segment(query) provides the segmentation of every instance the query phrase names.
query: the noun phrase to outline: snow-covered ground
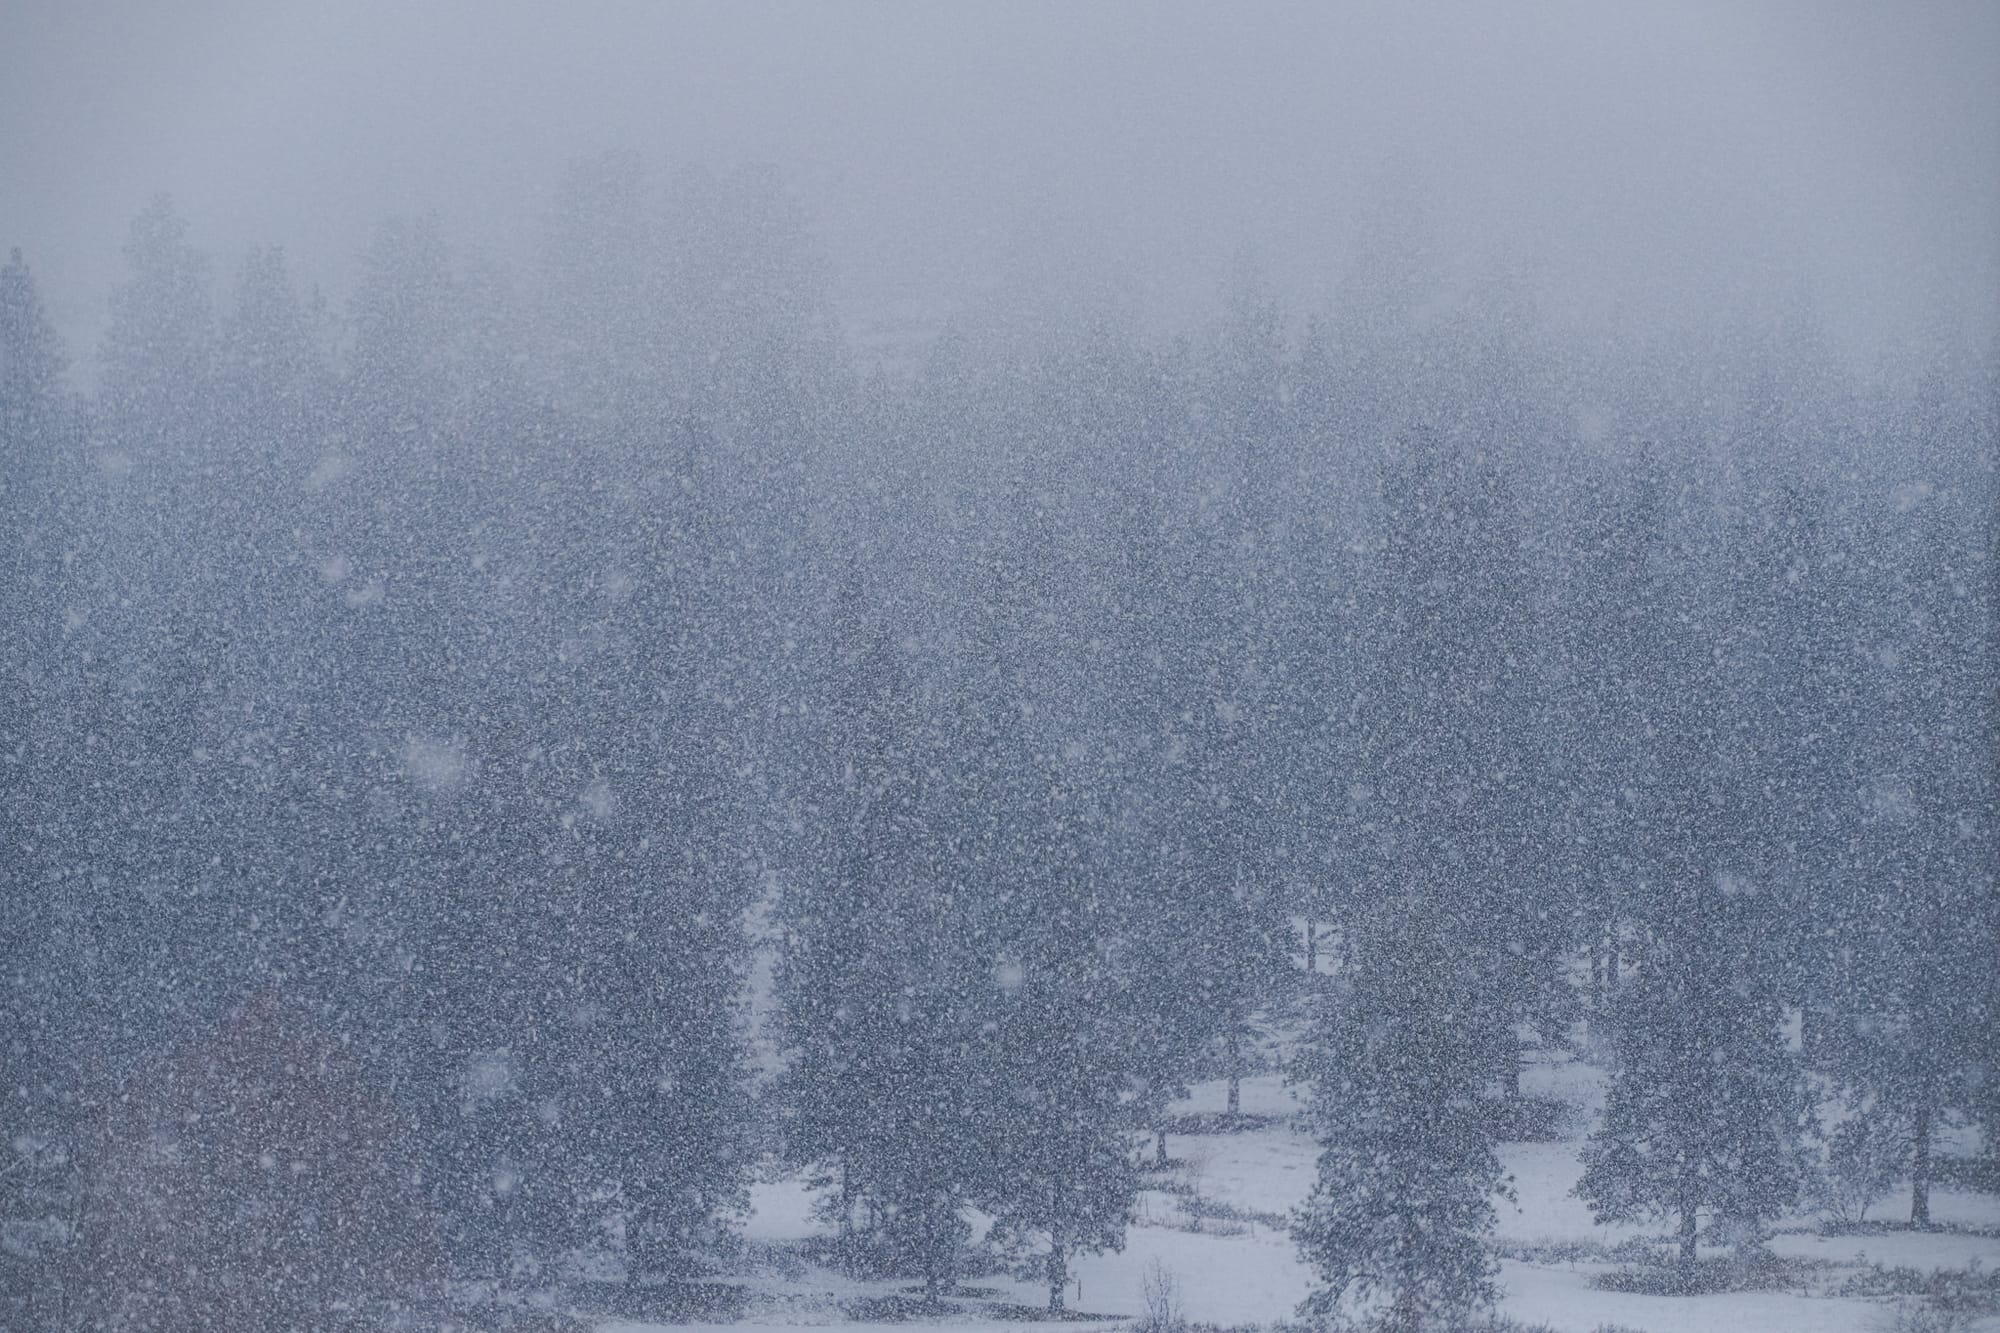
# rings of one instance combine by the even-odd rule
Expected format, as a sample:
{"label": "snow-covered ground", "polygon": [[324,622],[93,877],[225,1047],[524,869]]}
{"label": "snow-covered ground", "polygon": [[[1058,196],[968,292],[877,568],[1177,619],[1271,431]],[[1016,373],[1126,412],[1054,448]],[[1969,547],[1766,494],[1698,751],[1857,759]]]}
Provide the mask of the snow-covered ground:
{"label": "snow-covered ground", "polygon": [[[1813,1216],[1782,1219],[1769,1248],[1807,1274],[1797,1289],[1679,1297],[1606,1290],[1597,1282],[1621,1266],[1604,1252],[1620,1242],[1662,1233],[1635,1227],[1599,1227],[1570,1191],[1580,1171],[1578,1152],[1603,1099],[1603,1070],[1562,1057],[1535,1064],[1524,1074],[1524,1093],[1562,1101],[1576,1109],[1563,1142],[1505,1144],[1500,1152],[1518,1193],[1515,1205],[1502,1204],[1494,1244],[1501,1257],[1502,1314],[1527,1324],[1585,1333],[1607,1326],[1646,1333],[1760,1330],[1770,1333],[1869,1333],[1889,1327],[1895,1309],[1887,1300],[1838,1294],[1842,1283],[1874,1265],[1924,1270],[2000,1268],[2000,1196],[1934,1189],[1932,1213],[1945,1230],[1927,1233],[1891,1230],[1824,1236]],[[1281,1224],[1285,1214],[1305,1198],[1315,1178],[1316,1150],[1296,1116],[1303,1103],[1278,1072],[1265,1071],[1243,1080],[1240,1107],[1254,1127],[1230,1134],[1172,1134],[1168,1141],[1175,1168],[1147,1178],[1123,1252],[1084,1257],[1074,1264],[1071,1309],[1116,1319],[1134,1319],[1145,1313],[1144,1281],[1156,1264],[1177,1278],[1188,1320],[1226,1326],[1290,1320],[1313,1282]],[[844,1330],[917,1329],[925,1325],[849,1323],[842,1316],[849,1301],[903,1290],[907,1283],[858,1281],[802,1260],[766,1264],[746,1281],[753,1295],[746,1321],[724,1327],[840,1325]],[[787,1256],[823,1228],[811,1217],[812,1192],[789,1177],[757,1184],[745,1236],[756,1255]],[[980,1276],[966,1283],[983,1294],[944,1327],[1020,1329],[1022,1321],[981,1313],[992,1304],[1043,1305],[1046,1288],[1006,1277]],[[1196,1086],[1176,1113],[1220,1112],[1226,1108],[1226,1085],[1219,1080]],[[1908,1195],[1883,1200],[1870,1214],[1882,1218],[1907,1217]],[[647,1325],[609,1321],[598,1333],[641,1333]]]}

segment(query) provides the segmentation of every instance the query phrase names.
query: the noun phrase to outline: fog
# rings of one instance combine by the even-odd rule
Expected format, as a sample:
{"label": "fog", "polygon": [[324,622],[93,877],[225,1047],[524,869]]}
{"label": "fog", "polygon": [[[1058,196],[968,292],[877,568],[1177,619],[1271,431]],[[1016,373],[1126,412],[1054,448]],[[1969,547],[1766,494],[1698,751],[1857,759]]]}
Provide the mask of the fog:
{"label": "fog", "polygon": [[1990,4],[942,5],[28,4],[0,22],[0,1317],[6,1329],[594,1333],[716,1321],[980,1330],[1083,1315],[1140,1333],[1968,1329],[2000,1315],[2000,375],[2000,9]]}
{"label": "fog", "polygon": [[344,295],[369,228],[388,213],[437,213],[449,235],[504,257],[522,255],[564,161],[616,147],[659,165],[774,163],[807,207],[849,328],[936,320],[1025,262],[1070,246],[1119,262],[1151,319],[1172,328],[1212,301],[1219,273],[1250,254],[1296,305],[1326,305],[1385,192],[1414,201],[1443,271],[1467,282],[1502,273],[1538,291],[1549,314],[1591,334],[1810,302],[1843,350],[1870,363],[1946,344],[1985,346],[1994,324],[2000,13],[1982,3],[1394,5],[875,5],[425,4],[92,3],[28,0],[11,7],[0,59],[0,234],[36,260],[59,327],[79,349],[96,342],[125,222],[157,191],[168,191],[227,269],[247,245],[282,242],[305,275]]}

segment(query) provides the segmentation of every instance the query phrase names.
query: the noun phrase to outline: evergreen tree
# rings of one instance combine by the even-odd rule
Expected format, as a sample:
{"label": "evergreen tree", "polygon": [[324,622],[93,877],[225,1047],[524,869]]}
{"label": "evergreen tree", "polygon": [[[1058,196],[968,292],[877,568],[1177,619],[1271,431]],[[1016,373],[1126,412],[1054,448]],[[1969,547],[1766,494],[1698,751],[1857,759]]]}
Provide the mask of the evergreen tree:
{"label": "evergreen tree", "polygon": [[47,316],[35,278],[17,247],[0,270],[0,439],[9,448],[4,460],[7,489],[26,483],[30,461],[24,454],[40,433],[53,425],[62,408],[62,379],[67,362],[58,337]]}
{"label": "evergreen tree", "polygon": [[75,1184],[70,1164],[76,1126],[71,1074],[79,1061],[69,984],[80,923],[72,816],[85,791],[74,783],[78,693],[65,620],[76,604],[69,564],[80,536],[78,439],[61,380],[66,362],[60,341],[46,315],[34,276],[16,249],[0,272],[0,613],[8,627],[0,636],[0,897],[7,905],[0,917],[0,1138],[16,1151],[0,1180],[0,1227],[18,1240],[0,1256],[0,1322],[45,1326],[55,1317],[42,1276],[59,1247]]}
{"label": "evergreen tree", "polygon": [[1476,419],[1421,429],[1385,479],[1388,528],[1383,540],[1373,634],[1381,678],[1370,720],[1369,765],[1384,812],[1376,855],[1389,884],[1405,892],[1445,894],[1468,928],[1453,935],[1470,975],[1481,977],[1488,1001],[1467,1016],[1488,1053],[1488,1080],[1499,1089],[1514,1090],[1522,1053],[1516,1025],[1529,1025],[1556,1042],[1566,1036],[1560,950],[1552,946],[1553,923],[1539,917],[1532,843],[1523,824],[1527,794],[1524,631],[1525,575],[1518,514],[1483,426]]}
{"label": "evergreen tree", "polygon": [[[1722,944],[1696,937],[1701,929],[1727,929],[1698,905],[1674,941],[1642,960],[1638,976],[1622,991],[1617,1012],[1617,1065],[1601,1124],[1585,1148],[1583,1173],[1575,1189],[1601,1224],[1673,1218],[1678,1242],[1677,1276],[1683,1290],[1693,1291],[1701,1218],[1742,1229],[1771,1218],[1797,1201],[1805,1165],[1801,1144],[1808,1099],[1799,1069],[1781,1041],[1780,1012],[1771,981]],[[1720,893],[1712,889],[1697,896],[1703,904]]]}
{"label": "evergreen tree", "polygon": [[76,595],[66,609],[72,726],[83,742],[73,747],[70,780],[90,795],[71,806],[68,833],[94,853],[73,867],[75,903],[96,925],[79,947],[72,1020],[98,1076],[107,1078],[183,1024],[206,1018],[246,961],[228,947],[236,895],[218,891],[233,867],[216,864],[205,834],[208,766],[222,734],[215,617],[197,594],[215,536],[203,523],[201,453],[212,411],[213,328],[205,257],[188,242],[185,223],[162,197],[134,219],[102,349],[103,377],[88,429],[97,465],[78,493],[78,522],[92,534],[70,566]]}
{"label": "evergreen tree", "polygon": [[1454,921],[1446,905],[1436,896],[1414,894],[1383,906],[1361,932],[1340,994],[1330,997],[1318,1017],[1298,1074],[1311,1082],[1314,1135],[1321,1149],[1314,1189],[1292,1220],[1292,1234],[1302,1256],[1325,1284],[1300,1307],[1306,1317],[1328,1319],[1346,1304],[1380,1308],[1385,1327],[1411,1331],[1460,1318],[1495,1299],[1495,1265],[1481,1243],[1496,1221],[1493,1197],[1512,1198],[1511,1186],[1497,1160],[1481,1103],[1489,1056],[1480,1037],[1481,984],[1453,935]]}
{"label": "evergreen tree", "polygon": [[852,1228],[852,1207],[865,1202],[873,1223],[864,1241],[883,1249],[892,1268],[920,1273],[933,1301],[948,1290],[968,1227],[961,1216],[990,1180],[994,1009],[999,993],[991,932],[982,925],[969,862],[953,821],[964,813],[951,798],[939,719],[907,673],[883,626],[851,625],[848,688],[856,712],[841,734],[848,743],[844,838],[830,879],[786,896],[787,945],[778,976],[780,1044],[791,1060],[781,1082],[790,1154],[837,1181],[836,1214],[843,1234]]}
{"label": "evergreen tree", "polygon": [[1725,582],[1697,554],[1718,528],[1713,509],[1695,504],[1698,472],[1671,462],[1648,487],[1662,509],[1643,538],[1651,560],[1676,559],[1681,577],[1658,602],[1677,632],[1654,642],[1644,704],[1648,727],[1635,840],[1647,878],[1636,887],[1637,914],[1647,930],[1639,977],[1623,989],[1613,1012],[1617,1063],[1603,1119],[1584,1152],[1585,1170],[1575,1190],[1602,1223],[1674,1217],[1679,1241],[1678,1280],[1692,1290],[1702,1213],[1741,1234],[1794,1203],[1802,1181],[1804,1124],[1808,1101],[1801,1068],[1782,1042],[1780,978],[1771,963],[1770,896],[1751,874],[1765,834],[1752,803],[1755,767],[1744,745],[1748,673],[1738,662],[1743,649]]}
{"label": "evergreen tree", "polygon": [[155,198],[133,221],[125,248],[126,276],[113,292],[111,318],[102,351],[103,379],[99,397],[111,447],[125,452],[133,466],[159,470],[168,477],[182,462],[173,452],[196,444],[209,411],[217,339],[206,256],[189,242],[187,224],[166,195]]}
{"label": "evergreen tree", "polygon": [[1906,495],[1906,511],[1876,515],[1866,535],[1869,547],[1891,553],[1866,579],[1859,675],[1863,721],[1857,721],[1842,849],[1851,881],[1850,927],[1838,937],[1842,963],[1821,1058],[1824,1067],[1859,1096],[1869,1115],[1906,1128],[1913,1225],[1928,1226],[1936,1139],[1950,1118],[1977,1110],[2000,1021],[1989,985],[1994,908],[1990,808],[1991,735],[1979,670],[1987,628],[1965,602],[1982,573],[1973,486]]}
{"label": "evergreen tree", "polygon": [[999,1239],[1046,1236],[1044,1269],[1051,1313],[1061,1313],[1072,1257],[1121,1247],[1136,1182],[1129,1151],[1134,1073],[1125,1011],[1124,973],[1138,961],[1121,957],[1123,903],[1107,874],[1100,824],[1074,780],[1031,764],[1022,781],[1000,789],[1042,795],[1014,805],[1016,837],[1000,840],[998,858],[988,858],[984,889],[994,896],[1002,950],[996,961],[1001,990],[991,1083],[1002,1100],[994,1109],[995,1174],[980,1202],[993,1215]]}
{"label": "evergreen tree", "polygon": [[[13,628],[0,647],[0,679],[6,683],[6,701],[0,704],[0,755],[8,756],[10,772],[27,772],[35,698],[51,705],[53,650],[61,613],[62,557],[74,515],[61,382],[65,361],[61,344],[44,311],[37,286],[18,249],[0,271],[0,606]],[[13,800],[28,797],[27,786],[10,779],[4,787],[9,829],[19,835],[42,822]],[[30,849],[21,846],[2,858],[9,865],[26,864]]]}

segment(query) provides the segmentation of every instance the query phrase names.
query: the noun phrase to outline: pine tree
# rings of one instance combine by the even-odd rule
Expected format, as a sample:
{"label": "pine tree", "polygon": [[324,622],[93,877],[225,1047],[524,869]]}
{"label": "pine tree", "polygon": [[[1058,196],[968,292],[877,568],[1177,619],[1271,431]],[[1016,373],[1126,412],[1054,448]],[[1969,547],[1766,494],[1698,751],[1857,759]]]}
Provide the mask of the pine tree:
{"label": "pine tree", "polygon": [[1585,1170],[1575,1190],[1601,1222],[1675,1218],[1679,1243],[1677,1279],[1692,1290],[1702,1214],[1741,1236],[1794,1202],[1802,1182],[1808,1096],[1798,1060],[1785,1048],[1770,894],[1752,875],[1768,832],[1755,807],[1756,767],[1746,747],[1750,674],[1724,574],[1726,562],[1702,551],[1719,544],[1715,510],[1690,501],[1708,492],[1686,460],[1651,483],[1654,498],[1670,502],[1643,538],[1653,560],[1677,561],[1678,580],[1657,598],[1655,615],[1672,618],[1676,633],[1655,641],[1643,700],[1649,724],[1633,838],[1643,877],[1634,892],[1636,913],[1646,930],[1639,976],[1623,988],[1613,1012],[1617,1063],[1603,1119],[1584,1151]]}
{"label": "pine tree", "polygon": [[[1518,512],[1499,467],[1498,446],[1475,420],[1417,428],[1405,457],[1395,460],[1384,480],[1389,525],[1383,539],[1373,634],[1381,681],[1370,711],[1368,767],[1382,808],[1374,857],[1391,884],[1422,893],[1443,892],[1468,925],[1454,937],[1468,975],[1478,976],[1488,1000],[1469,1018],[1486,1050],[1489,1085],[1514,1090],[1522,1057],[1517,1025],[1530,1025],[1555,1042],[1566,1037],[1559,949],[1550,947],[1554,927],[1536,911],[1537,866],[1522,810],[1529,804],[1523,634],[1524,574]],[[1462,414],[1474,409],[1449,395],[1443,405]]]}
{"label": "pine tree", "polygon": [[847,680],[855,712],[838,732],[848,792],[840,806],[843,834],[825,880],[789,891],[782,906],[788,941],[778,975],[780,1045],[790,1060],[780,1084],[790,1155],[837,1185],[835,1209],[843,1234],[851,1228],[852,1206],[865,1202],[876,1225],[865,1240],[884,1249],[891,1268],[921,1273],[930,1300],[948,1290],[968,1227],[961,1216],[990,1180],[994,1008],[1000,997],[991,933],[980,919],[976,888],[956,822],[966,814],[951,796],[943,729],[881,624],[871,624],[858,603],[848,629]]}
{"label": "pine tree", "polygon": [[882,981],[876,955],[891,943],[877,936],[890,926],[882,909],[889,845],[898,821],[910,833],[908,801],[909,685],[889,645],[876,636],[860,580],[851,578],[844,589],[818,697],[820,775],[809,809],[826,830],[803,877],[788,884],[778,906],[785,940],[776,971],[776,1042],[788,1059],[775,1087],[788,1161],[813,1172],[817,1184],[835,1186],[831,1209],[842,1241],[849,1240],[867,1166],[861,1159],[876,1045],[886,1038],[878,1027],[892,998],[876,991]]}
{"label": "pine tree", "polygon": [[[1286,954],[1282,885],[1270,883],[1267,841],[1279,835],[1261,785],[1256,674],[1261,651],[1241,622],[1234,569],[1226,554],[1207,537],[1189,536],[1162,551],[1164,582],[1150,653],[1158,662],[1156,756],[1134,779],[1141,804],[1133,830],[1139,839],[1134,916],[1135,946],[1150,962],[1148,974],[1135,980],[1134,1002],[1147,1017],[1138,1035],[1155,1123],[1190,1078],[1219,1073],[1228,1080],[1228,1111],[1236,1114],[1251,1039],[1250,1016],[1273,993]],[[1158,1160],[1165,1161],[1164,1133],[1157,1138]]]}
{"label": "pine tree", "polygon": [[40,1273],[60,1241],[61,1227],[50,1223],[68,1213],[75,1176],[67,1169],[74,1109],[66,1104],[80,1055],[69,996],[80,915],[74,908],[79,847],[69,837],[70,821],[85,789],[75,781],[77,682],[63,621],[76,591],[66,566],[80,534],[78,454],[74,416],[61,384],[66,357],[45,311],[34,276],[16,249],[0,272],[0,613],[8,628],[0,637],[0,899],[8,905],[0,915],[0,1141],[16,1146],[0,1184],[0,1227],[19,1240],[0,1261],[0,1321],[26,1327],[53,1323]]}
{"label": "pine tree", "polygon": [[106,1075],[186,1022],[202,1019],[229,989],[246,960],[223,943],[235,939],[229,894],[213,891],[233,867],[217,865],[207,844],[208,786],[204,763],[233,728],[219,713],[217,615],[196,595],[214,537],[199,520],[205,510],[198,456],[212,416],[213,329],[205,257],[187,241],[185,223],[163,197],[133,221],[102,350],[103,376],[90,423],[96,475],[79,493],[79,521],[94,533],[71,566],[76,595],[66,609],[72,726],[90,741],[74,746],[71,779],[82,793],[70,810],[69,835],[94,850],[76,871],[77,905],[103,923],[81,951],[74,1018],[92,1058]]}
{"label": "pine tree", "polygon": [[1922,497],[1905,513],[1876,515],[1863,540],[1893,555],[1872,570],[1859,614],[1861,719],[1850,734],[1858,788],[1841,805],[1848,827],[1842,846],[1851,904],[1839,942],[1842,969],[1821,1055],[1821,1064],[1878,1116],[1907,1128],[1912,1225],[1928,1226],[1936,1137],[1952,1118],[1978,1110],[2000,1022],[1990,983],[1994,906],[1990,811],[1991,723],[1981,696],[1984,627],[1965,594],[1982,576],[1976,478],[1968,486]]}
{"label": "pine tree", "polygon": [[134,465],[169,470],[179,464],[172,451],[195,443],[209,411],[216,342],[207,257],[189,242],[187,223],[164,194],[153,200],[134,220],[124,250],[128,271],[112,295],[112,316],[102,351],[103,373],[100,402],[113,447],[128,452]]}
{"label": "pine tree", "polygon": [[1795,1203],[1803,1178],[1802,1136],[1808,1100],[1796,1064],[1782,1045],[1779,1008],[1765,980],[1705,948],[1682,944],[1642,962],[1639,976],[1622,992],[1618,1015],[1618,1063],[1602,1122],[1584,1151],[1584,1171],[1576,1189],[1601,1224],[1674,1218],[1679,1246],[1677,1276],[1683,1290],[1693,1290],[1702,1215],[1731,1226],[1754,1226]]}
{"label": "pine tree", "polygon": [[1586,565],[1567,579],[1583,595],[1572,613],[1575,682],[1567,694],[1571,727],[1565,740],[1580,749],[1573,836],[1579,843],[1571,863],[1586,880],[1579,888],[1583,934],[1591,965],[1590,999],[1593,1042],[1610,1032],[1629,953],[1628,933],[1652,917],[1671,821],[1657,818],[1663,795],[1680,776],[1659,758],[1662,719],[1681,716],[1683,634],[1662,635],[1661,627],[1693,613],[1676,582],[1692,552],[1684,535],[1692,489],[1684,456],[1647,445],[1589,497],[1577,555]]}
{"label": "pine tree", "polygon": [[1387,1328],[1416,1331],[1438,1320],[1458,1318],[1494,1300],[1496,1266],[1481,1244],[1496,1222],[1493,1198],[1512,1198],[1480,1106],[1489,1059],[1480,1035],[1481,987],[1452,936],[1453,920],[1437,896],[1413,894],[1388,904],[1361,930],[1343,994],[1328,998],[1301,1064],[1301,1076],[1311,1081],[1314,1131],[1321,1150],[1315,1187],[1292,1221],[1292,1234],[1302,1256],[1326,1285],[1300,1307],[1306,1318],[1330,1318],[1346,1303],[1379,1307]]}
{"label": "pine tree", "polygon": [[66,361],[60,341],[46,313],[35,278],[17,247],[0,270],[0,446],[8,451],[0,456],[0,486],[10,488],[21,483],[29,459],[19,455],[33,442],[37,433],[48,428],[61,409],[62,379]]}
{"label": "pine tree", "polygon": [[[61,344],[45,312],[36,282],[17,249],[0,272],[0,610],[13,628],[0,645],[0,677],[6,698],[0,705],[0,755],[8,756],[10,771],[25,771],[33,711],[26,701],[48,682],[50,655],[60,615],[57,599],[65,532],[74,522],[61,378],[66,364]],[[10,830],[25,831],[37,822],[8,800]],[[0,860],[12,865],[26,850],[10,847]],[[16,794],[11,779],[0,793]]]}
{"label": "pine tree", "polygon": [[1072,1257],[1121,1247],[1137,1180],[1129,1153],[1134,1075],[1123,972],[1138,960],[1120,959],[1123,903],[1107,875],[1101,828],[1074,776],[1028,762],[1016,769],[1017,782],[997,787],[985,783],[985,801],[1004,791],[1003,818],[1014,813],[1012,836],[996,840],[982,877],[1000,930],[1002,981],[991,1083],[1001,1099],[994,1115],[996,1171],[981,1200],[1002,1240],[1046,1236],[1043,1264],[1051,1313],[1061,1312]]}

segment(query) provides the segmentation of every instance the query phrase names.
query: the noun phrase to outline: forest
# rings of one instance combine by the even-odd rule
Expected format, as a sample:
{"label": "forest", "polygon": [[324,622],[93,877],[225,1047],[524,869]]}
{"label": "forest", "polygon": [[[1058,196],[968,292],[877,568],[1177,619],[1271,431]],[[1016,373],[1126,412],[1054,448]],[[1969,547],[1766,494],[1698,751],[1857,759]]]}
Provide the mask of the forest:
{"label": "forest", "polygon": [[[341,300],[302,284],[279,247],[218,256],[164,196],[133,219],[101,347],[65,348],[20,250],[0,276],[0,1323],[63,1330],[539,1327],[492,1291],[585,1292],[564,1307],[716,1320],[755,1310],[759,1182],[793,1178],[811,1191],[815,1266],[887,1285],[876,1318],[934,1315],[995,1272],[1062,1313],[1087,1258],[1121,1249],[1182,1136],[1258,1120],[1239,1098],[1281,1013],[1297,1034],[1281,1068],[1316,1156],[1311,1194],[1279,1223],[1313,1283],[1297,1318],[1460,1328],[1496,1301],[1495,1214],[1513,1195],[1499,1151],[1551,1114],[1524,1076],[1560,1056],[1608,1080],[1573,1189],[1598,1223],[1648,1227],[1659,1291],[1705,1291],[1802,1209],[1931,1223],[1935,1189],[1992,1190],[2000,1105],[2000,894],[1995,887],[2000,349],[1861,367],[1829,343],[1809,295],[1718,313],[1711,336],[1554,337],[1532,293],[1502,278],[1454,283],[1431,261],[1421,208],[1384,201],[1332,302],[1302,306],[1245,256],[1192,328],[1148,328],[1111,271],[1006,281],[923,336],[898,368],[869,365],[835,315],[810,218],[774,170],[657,172],[614,152],[571,164],[525,265],[497,261],[422,214],[382,222]],[[1203,1119],[1183,1099],[1212,1081],[1227,1099]]]}

